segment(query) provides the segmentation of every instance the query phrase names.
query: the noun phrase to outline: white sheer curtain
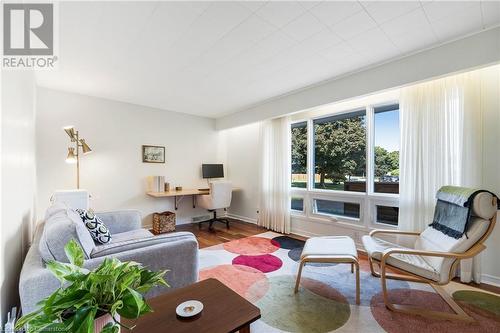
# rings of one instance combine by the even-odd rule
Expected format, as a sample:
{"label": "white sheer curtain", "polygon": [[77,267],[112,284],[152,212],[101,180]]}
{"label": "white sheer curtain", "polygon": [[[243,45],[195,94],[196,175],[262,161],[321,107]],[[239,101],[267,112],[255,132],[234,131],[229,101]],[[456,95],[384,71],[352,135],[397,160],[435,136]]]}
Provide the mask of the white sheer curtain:
{"label": "white sheer curtain", "polygon": [[[423,231],[432,220],[434,211],[436,191],[445,184],[472,187],[482,187],[483,153],[483,109],[481,94],[481,71],[474,71],[408,87],[402,89],[400,100],[401,134],[399,227],[404,230]],[[464,282],[480,281],[480,257],[464,262],[461,266],[461,277]]]}
{"label": "white sheer curtain", "polygon": [[276,119],[270,120],[262,122],[260,132],[260,149],[261,153],[260,170],[260,182],[259,215],[258,224],[272,230],[283,233],[290,233],[290,197],[291,161],[289,117],[284,117]]}

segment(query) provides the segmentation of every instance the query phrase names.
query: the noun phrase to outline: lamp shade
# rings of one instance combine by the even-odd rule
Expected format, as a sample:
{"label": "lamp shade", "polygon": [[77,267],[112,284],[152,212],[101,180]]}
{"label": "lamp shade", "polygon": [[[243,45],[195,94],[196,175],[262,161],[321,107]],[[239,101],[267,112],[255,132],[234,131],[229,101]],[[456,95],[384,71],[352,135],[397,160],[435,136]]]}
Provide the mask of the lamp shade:
{"label": "lamp shade", "polygon": [[64,130],[68,135],[71,139],[73,139],[75,134],[75,131],[73,126],[66,126],[63,128]]}
{"label": "lamp shade", "polygon": [[77,162],[77,159],[75,153],[75,149],[71,147],[69,147],[68,150],[67,158],[66,159],[66,163],[73,164]]}
{"label": "lamp shade", "polygon": [[82,148],[83,154],[87,154],[92,152],[92,150],[85,141],[84,139],[80,139],[81,146]]}

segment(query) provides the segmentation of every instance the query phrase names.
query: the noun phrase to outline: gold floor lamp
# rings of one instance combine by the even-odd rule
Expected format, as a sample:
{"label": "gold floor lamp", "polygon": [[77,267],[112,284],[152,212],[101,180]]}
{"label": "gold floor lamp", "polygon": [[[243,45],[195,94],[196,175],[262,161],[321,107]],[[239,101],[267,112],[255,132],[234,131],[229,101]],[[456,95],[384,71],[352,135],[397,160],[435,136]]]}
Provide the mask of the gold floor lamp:
{"label": "gold floor lamp", "polygon": [[91,148],[87,144],[83,138],[81,140],[79,137],[79,132],[75,130],[73,126],[67,126],[63,128],[70,138],[72,143],[75,142],[75,147],[68,147],[68,154],[66,159],[66,163],[75,164],[76,162],[77,188],[79,190],[80,186],[79,167],[80,161],[79,162],[80,154],[80,148],[82,149],[82,153],[85,154],[92,152]]}

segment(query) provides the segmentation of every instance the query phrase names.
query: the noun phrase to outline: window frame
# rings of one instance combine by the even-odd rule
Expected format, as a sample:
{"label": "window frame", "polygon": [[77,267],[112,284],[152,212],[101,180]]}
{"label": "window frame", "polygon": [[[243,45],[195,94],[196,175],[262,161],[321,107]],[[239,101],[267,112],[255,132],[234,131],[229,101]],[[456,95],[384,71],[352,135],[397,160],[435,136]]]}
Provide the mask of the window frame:
{"label": "window frame", "polygon": [[[377,203],[373,205],[373,225],[377,227],[377,228],[386,227],[392,228],[396,227],[396,229],[398,225],[393,225],[385,223],[379,222],[377,220],[377,208],[378,206],[391,207],[397,207],[399,208],[397,204],[397,206],[392,204],[378,203]],[[399,220],[398,223],[399,225]]]}
{"label": "window frame", "polygon": [[[387,102],[373,104],[371,106],[372,110],[371,111],[372,122],[371,127],[371,142],[370,146],[372,150],[371,155],[371,170],[372,176],[370,183],[371,190],[371,194],[378,196],[393,198],[399,198],[399,193],[389,193],[375,192],[374,186],[375,180],[375,150],[374,152],[375,146],[375,113],[376,113],[375,109],[380,107],[389,106],[397,104],[398,106],[398,113],[399,111],[399,101],[391,101]],[[401,134],[401,127],[400,129],[400,136]]]}
{"label": "window frame", "polygon": [[368,226],[373,229],[381,229],[379,228],[393,229],[391,228],[397,229],[398,227],[397,225],[395,226],[378,222],[377,221],[377,212],[376,207],[379,206],[398,207],[399,209],[399,197],[394,197],[393,195],[389,196],[383,195],[377,195],[370,199],[369,208],[368,206],[370,216],[370,220]]}
{"label": "window frame", "polygon": [[[308,129],[308,162],[308,166],[307,171],[312,173],[308,179],[312,179],[311,183],[311,187],[307,187],[309,191],[314,191],[320,193],[335,193],[342,194],[342,193],[363,194],[367,192],[346,191],[319,189],[314,187],[314,175],[315,177],[314,169],[315,165],[314,156],[315,152],[314,135],[314,121],[320,119],[345,115],[351,113],[355,113],[364,111],[367,118],[367,109],[363,107],[358,107],[356,108],[351,108],[347,110],[314,117],[310,118],[310,127],[311,135],[309,139],[309,126]],[[366,123],[366,132],[368,136],[368,128]],[[365,138],[367,145],[368,143],[368,137]],[[367,158],[368,154],[364,157]],[[368,119],[365,117],[365,121]]]}
{"label": "window frame", "polygon": [[[306,123],[307,137],[307,141],[306,148],[307,146],[306,157],[306,180],[307,178],[306,186],[305,188],[295,187],[291,187],[291,180],[292,176],[291,172],[289,176],[290,178],[290,182],[291,196],[293,196],[295,192],[299,193],[307,191],[309,187],[310,182],[309,175],[309,170],[310,166],[309,162],[309,146],[310,142],[309,130],[310,132],[309,123],[309,119],[305,118],[306,119],[295,120],[289,123],[288,129],[290,134],[289,136],[290,156],[290,164],[291,162],[291,149],[292,139],[291,134],[292,126],[295,124],[302,123]],[[291,171],[291,164],[290,166],[290,173]],[[305,204],[305,200],[304,199],[304,204]],[[305,205],[304,206],[304,211],[305,209]]]}
{"label": "window frame", "polygon": [[[329,196],[314,195],[311,198],[312,207],[311,205],[311,216],[319,218],[326,218],[336,222],[353,223],[359,226],[363,220],[364,215],[363,204],[363,199],[356,199],[347,196],[343,198],[333,198]],[[318,212],[316,208],[315,200],[321,200],[338,202],[347,203],[358,204],[360,208],[359,211],[359,218],[345,216],[341,215],[324,213]]]}
{"label": "window frame", "polygon": [[[387,229],[396,229],[399,227],[376,222],[376,206],[381,205],[395,207],[399,207],[399,194],[389,193],[379,193],[374,191],[375,143],[375,108],[397,104],[399,105],[399,100],[395,99],[392,99],[378,103],[366,103],[358,107],[350,108],[345,110],[294,120],[290,124],[289,130],[291,134],[292,124],[304,122],[307,122],[307,184],[306,188],[300,188],[290,187],[290,196],[302,197],[304,201],[304,212],[291,210],[291,214],[292,218],[302,219],[306,218],[317,223],[329,224],[333,223],[343,227],[358,230],[369,230],[383,227]],[[357,112],[365,110],[366,136],[366,191],[362,192],[331,190],[314,188],[314,120]],[[319,213],[315,212],[315,199],[355,203],[360,205],[360,215],[359,219],[342,216]],[[290,147],[291,145],[291,135],[290,137]]]}

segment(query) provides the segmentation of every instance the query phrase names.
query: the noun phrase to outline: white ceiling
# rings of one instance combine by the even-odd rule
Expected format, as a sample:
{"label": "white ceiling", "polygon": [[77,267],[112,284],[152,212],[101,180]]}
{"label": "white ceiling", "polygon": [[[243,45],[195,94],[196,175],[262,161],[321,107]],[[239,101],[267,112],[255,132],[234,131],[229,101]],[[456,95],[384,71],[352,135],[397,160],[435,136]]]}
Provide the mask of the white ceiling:
{"label": "white ceiling", "polygon": [[367,1],[334,2],[326,1],[278,2],[66,2],[59,5],[60,18],[59,69],[55,71],[42,71],[37,73],[38,82],[41,86],[164,109],[215,118],[238,111],[268,99],[368,66],[401,56],[495,26],[500,25],[500,2],[477,1],[473,2]]}

